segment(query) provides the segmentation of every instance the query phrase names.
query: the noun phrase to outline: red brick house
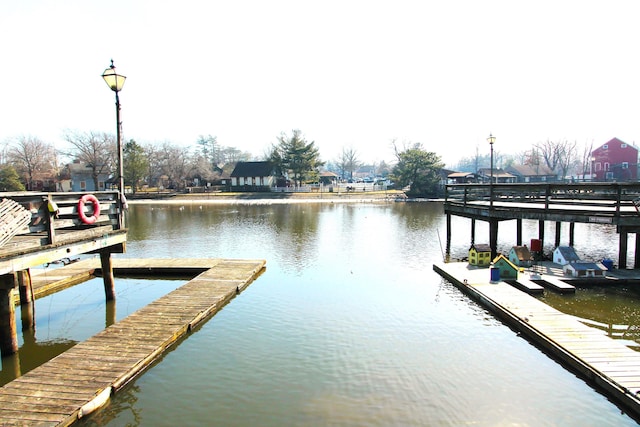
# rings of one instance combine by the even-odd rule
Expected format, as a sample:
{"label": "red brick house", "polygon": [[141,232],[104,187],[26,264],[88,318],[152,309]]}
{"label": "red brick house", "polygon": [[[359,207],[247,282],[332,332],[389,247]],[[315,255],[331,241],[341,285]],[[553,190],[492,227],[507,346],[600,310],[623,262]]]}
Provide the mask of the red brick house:
{"label": "red brick house", "polygon": [[590,170],[593,175],[592,181],[637,181],[638,175],[638,150],[635,146],[625,143],[617,138],[616,137],[592,151],[592,156]]}

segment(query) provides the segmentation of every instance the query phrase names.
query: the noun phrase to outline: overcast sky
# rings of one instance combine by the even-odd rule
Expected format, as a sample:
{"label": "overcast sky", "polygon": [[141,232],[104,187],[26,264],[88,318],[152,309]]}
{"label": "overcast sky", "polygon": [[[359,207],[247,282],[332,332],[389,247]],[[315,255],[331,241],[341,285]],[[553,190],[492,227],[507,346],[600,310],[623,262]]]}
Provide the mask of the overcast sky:
{"label": "overcast sky", "polygon": [[4,0],[0,6],[0,39],[2,43],[0,122],[0,142],[26,134],[60,146],[65,130],[115,132],[114,96],[100,76],[113,58],[118,72],[128,77],[121,98],[124,139],[147,143],[168,141],[183,145],[195,145],[199,135],[215,135],[221,144],[262,155],[280,133],[300,129],[308,141],[315,141],[324,160],[334,160],[344,147],[354,147],[362,161],[394,160],[390,142],[421,142],[427,150],[437,152],[449,166],[464,156],[490,151],[486,139],[490,132],[496,136],[496,151],[515,154],[545,140],[567,140],[599,146],[615,136],[628,143],[640,143],[639,32],[640,3],[636,1],[518,1],[514,0],[378,1],[313,1],[115,0],[105,1],[75,0]]}

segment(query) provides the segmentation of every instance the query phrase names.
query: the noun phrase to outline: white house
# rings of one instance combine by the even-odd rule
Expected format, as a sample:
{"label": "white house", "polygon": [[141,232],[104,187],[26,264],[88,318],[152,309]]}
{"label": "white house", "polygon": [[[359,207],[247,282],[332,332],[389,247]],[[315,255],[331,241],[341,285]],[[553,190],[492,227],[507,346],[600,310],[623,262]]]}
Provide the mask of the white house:
{"label": "white house", "polygon": [[567,246],[558,246],[553,253],[553,262],[558,264],[563,265],[579,262],[581,261],[580,258],[575,251],[573,247]]}
{"label": "white house", "polygon": [[604,265],[600,263],[584,262],[576,262],[563,265],[563,274],[578,278],[591,277],[605,277],[607,269]]}

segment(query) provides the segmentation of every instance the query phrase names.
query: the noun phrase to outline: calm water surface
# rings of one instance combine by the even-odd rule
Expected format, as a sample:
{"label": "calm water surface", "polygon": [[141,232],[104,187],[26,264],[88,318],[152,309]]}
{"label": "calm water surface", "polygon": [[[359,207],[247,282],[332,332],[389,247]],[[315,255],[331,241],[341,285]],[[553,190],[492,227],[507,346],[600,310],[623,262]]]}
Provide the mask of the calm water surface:
{"label": "calm water surface", "polygon": [[[211,425],[236,426],[460,426],[607,426],[636,425],[635,421],[580,379],[541,352],[433,272],[432,263],[441,260],[446,229],[440,203],[205,205],[131,205],[129,215],[130,233],[126,257],[214,257],[267,259],[267,269],[250,287],[136,381],[115,396],[110,405],[81,424],[85,425],[140,426]],[[85,340],[87,333],[75,334],[84,324],[95,323],[98,331],[109,319],[99,278],[53,297],[72,311],[62,315],[61,340]],[[181,281],[143,281],[118,279],[117,316],[180,285]],[[469,244],[469,222],[454,218],[453,256],[465,257]],[[54,317],[59,313],[46,307],[55,303],[38,299],[35,311]],[[514,233],[501,224],[500,245],[509,246]],[[578,252],[593,245],[593,236],[582,239],[582,232],[576,242]],[[617,243],[611,248],[599,246],[592,256],[613,256]],[[526,225],[525,239],[536,237],[538,223]],[[90,305],[95,318],[74,312],[82,305]],[[47,321],[38,321],[37,338],[46,327]],[[602,242],[608,231],[592,230]],[[485,234],[478,222],[477,241]]]}

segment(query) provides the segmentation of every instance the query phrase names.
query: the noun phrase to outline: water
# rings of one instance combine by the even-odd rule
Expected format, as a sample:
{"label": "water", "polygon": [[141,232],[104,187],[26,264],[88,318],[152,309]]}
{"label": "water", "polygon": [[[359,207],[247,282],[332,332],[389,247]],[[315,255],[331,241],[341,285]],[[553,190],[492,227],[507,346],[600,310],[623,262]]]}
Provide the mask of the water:
{"label": "water", "polygon": [[[432,263],[441,260],[445,229],[442,206],[438,203],[242,205],[194,205],[132,205],[128,216],[130,231],[126,257],[211,257],[267,259],[267,269],[251,286],[137,380],[115,396],[110,405],[81,424],[85,425],[140,426],[209,425],[240,426],[422,426],[426,425],[529,426],[606,426],[637,425],[634,420],[579,378],[556,363],[432,271]],[[452,255],[464,257],[469,246],[469,221],[454,217]],[[165,293],[140,282],[131,286],[135,294]],[[500,243],[505,246],[511,233],[501,223]],[[75,324],[60,335],[75,341]],[[37,301],[36,312],[45,311],[46,302]],[[97,309],[97,318],[104,324],[105,313]],[[99,301],[104,295],[101,289],[93,291]],[[123,279],[117,279],[116,289],[124,288]],[[484,235],[478,223],[477,242]],[[118,294],[117,311],[125,300]],[[610,252],[610,248],[598,249],[597,255]],[[524,228],[537,231],[537,223]],[[580,254],[581,237],[575,244]]]}

